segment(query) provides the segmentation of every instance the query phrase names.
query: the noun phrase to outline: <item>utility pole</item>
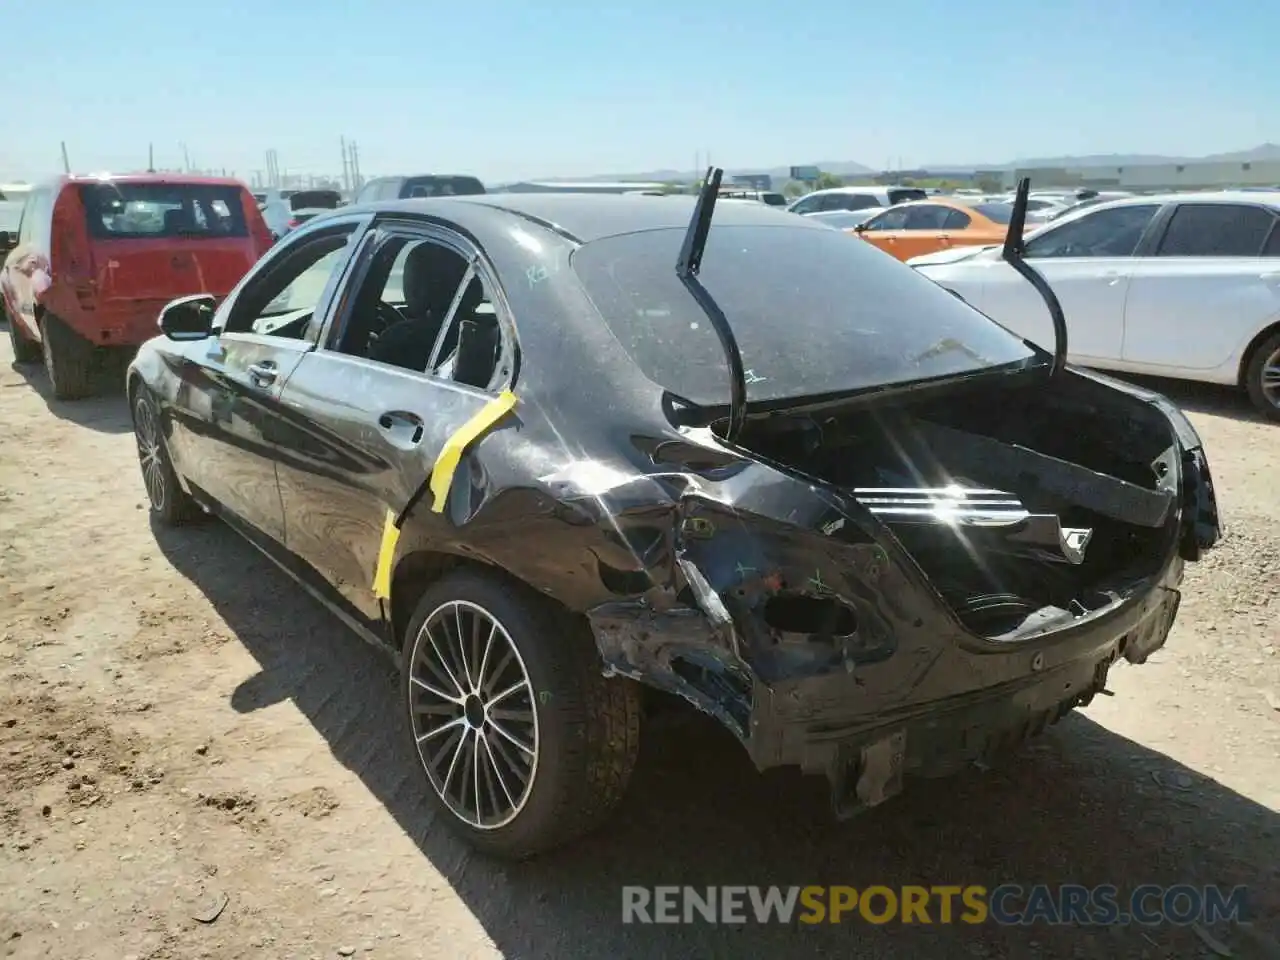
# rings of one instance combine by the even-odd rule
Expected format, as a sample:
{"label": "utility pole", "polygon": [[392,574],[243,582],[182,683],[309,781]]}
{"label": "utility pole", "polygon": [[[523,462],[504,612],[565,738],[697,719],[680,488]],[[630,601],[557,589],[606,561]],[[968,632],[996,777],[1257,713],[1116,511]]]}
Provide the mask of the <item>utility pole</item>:
{"label": "utility pole", "polygon": [[67,148],[64,140],[60,143],[62,160],[64,168],[64,173],[69,175],[71,171],[69,161]]}
{"label": "utility pole", "polygon": [[342,181],[344,190],[349,191],[352,189],[350,178],[349,158],[347,144],[345,137],[340,138],[342,157]]}
{"label": "utility pole", "polygon": [[350,145],[351,164],[353,183],[353,187],[358,190],[362,184],[362,177],[360,172],[358,148],[356,142],[353,140]]}
{"label": "utility pole", "polygon": [[148,173],[155,174],[154,155],[154,147],[153,143],[149,143],[148,154]]}
{"label": "utility pole", "polygon": [[180,141],[179,145],[182,153],[184,167],[183,165],[184,172],[190,172],[190,159],[188,150],[186,144]]}

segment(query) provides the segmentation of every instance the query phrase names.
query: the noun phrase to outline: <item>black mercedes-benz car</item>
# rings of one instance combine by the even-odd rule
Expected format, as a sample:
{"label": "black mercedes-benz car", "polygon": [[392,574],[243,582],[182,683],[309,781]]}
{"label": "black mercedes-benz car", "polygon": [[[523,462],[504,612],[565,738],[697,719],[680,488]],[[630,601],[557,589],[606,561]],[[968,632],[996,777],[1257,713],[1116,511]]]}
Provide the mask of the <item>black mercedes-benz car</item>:
{"label": "black mercedes-benz car", "polygon": [[210,512],[224,518],[362,635],[400,658],[404,715],[431,794],[469,842],[497,856],[529,857],[601,824],[628,785],[648,704],[680,697],[721,721],[762,769],[788,764],[829,778],[836,812],[843,815],[893,796],[907,775],[942,775],[1024,739],[1100,692],[1119,657],[1140,663],[1165,641],[1178,607],[1183,568],[1220,536],[1215,499],[1201,441],[1187,419],[1163,397],[1065,365],[1065,322],[1052,352],[1023,341],[903,264],[832,229],[757,204],[716,204],[717,174],[699,198],[501,194],[355,205],[316,217],[273,248],[222,303],[198,295],[171,303],[129,369],[127,383],[143,476],[154,514],[172,524]]}

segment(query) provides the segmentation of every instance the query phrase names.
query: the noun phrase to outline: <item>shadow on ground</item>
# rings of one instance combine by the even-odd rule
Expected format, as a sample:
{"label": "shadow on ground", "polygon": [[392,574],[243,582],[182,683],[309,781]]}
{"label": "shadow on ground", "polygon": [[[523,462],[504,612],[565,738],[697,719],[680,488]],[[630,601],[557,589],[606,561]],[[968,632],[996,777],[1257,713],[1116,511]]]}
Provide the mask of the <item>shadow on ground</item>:
{"label": "shadow on ground", "polygon": [[[26,382],[26,387],[34,390],[40,395],[52,415],[80,426],[106,433],[124,433],[133,430],[124,391],[124,374],[130,358],[110,354],[103,357],[95,373],[93,395],[78,401],[62,401],[54,398],[51,384],[42,365],[38,363],[20,364],[14,361],[5,346],[13,370],[21,375]],[[7,330],[7,322],[0,319],[0,329]]]}
{"label": "shadow on ground", "polygon": [[623,884],[887,884],[1112,883],[1124,890],[1143,883],[1246,884],[1258,923],[1213,931],[1241,957],[1276,957],[1273,922],[1280,913],[1280,816],[1199,774],[1076,715],[999,770],[914,785],[904,796],[849,823],[830,822],[823,785],[787,774],[757,775],[731,737],[701,717],[649,731],[629,796],[605,830],[569,849],[528,864],[501,866],[468,853],[431,811],[396,705],[395,671],[388,659],[355,638],[228,528],[215,522],[175,531],[156,527],[158,545],[176,568],[203,591],[262,668],[232,694],[233,709],[246,712],[291,699],[327,741],[336,759],[355,772],[453,886],[505,955],[512,958],[737,956],[1020,957],[1156,957],[1209,955],[1190,927],[1031,928],[871,925],[858,920],[841,926],[624,926],[620,921]]}

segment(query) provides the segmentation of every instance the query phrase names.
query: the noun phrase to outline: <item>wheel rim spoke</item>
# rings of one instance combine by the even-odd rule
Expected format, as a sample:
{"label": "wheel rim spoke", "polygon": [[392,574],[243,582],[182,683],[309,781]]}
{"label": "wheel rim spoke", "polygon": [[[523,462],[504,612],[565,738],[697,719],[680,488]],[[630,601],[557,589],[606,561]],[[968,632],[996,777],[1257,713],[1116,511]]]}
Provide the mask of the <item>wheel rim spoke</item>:
{"label": "wheel rim spoke", "polygon": [[539,744],[539,726],[532,685],[521,655],[501,623],[481,606],[463,601],[451,601],[433,611],[415,637],[409,661],[409,709],[418,752],[432,786],[451,813],[474,828],[489,830],[508,824],[524,807],[536,776]]}
{"label": "wheel rim spoke", "polygon": [[1261,374],[1261,387],[1264,395],[1274,406],[1280,406],[1280,350],[1269,357],[1263,366]]}
{"label": "wheel rim spoke", "polygon": [[154,508],[162,511],[165,507],[167,495],[164,473],[160,435],[154,411],[150,404],[144,401],[139,403],[136,408],[136,422],[135,435],[144,486]]}

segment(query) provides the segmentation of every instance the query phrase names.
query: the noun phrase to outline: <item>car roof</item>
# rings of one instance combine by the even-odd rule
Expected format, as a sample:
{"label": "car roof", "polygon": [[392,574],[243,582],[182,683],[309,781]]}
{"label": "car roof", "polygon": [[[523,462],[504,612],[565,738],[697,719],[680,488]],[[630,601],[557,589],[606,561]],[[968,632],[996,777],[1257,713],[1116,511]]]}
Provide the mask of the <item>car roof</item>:
{"label": "car roof", "polygon": [[[505,211],[543,225],[579,243],[621,234],[669,228],[687,229],[697,198],[689,196],[650,197],[646,196],[537,193],[519,193],[391,200],[352,205],[341,209],[345,215],[374,210],[381,213],[398,212],[465,220],[469,211],[481,206]],[[715,225],[806,227],[803,219],[759,202],[737,203],[717,203],[713,221]],[[814,223],[812,229],[826,229]]]}
{"label": "car roof", "polygon": [[1062,216],[1049,222],[1056,225],[1072,221],[1086,213],[1135,205],[1178,203],[1234,203],[1270,206],[1280,214],[1280,191],[1258,191],[1221,190],[1217,191],[1180,192],[1122,196],[1100,202],[1097,198],[1080,202],[1068,208]]}
{"label": "car roof", "polygon": [[168,184],[224,186],[244,187],[243,181],[230,177],[217,177],[180,173],[129,173],[127,174],[81,174],[65,175],[55,179],[55,183],[77,183]]}

